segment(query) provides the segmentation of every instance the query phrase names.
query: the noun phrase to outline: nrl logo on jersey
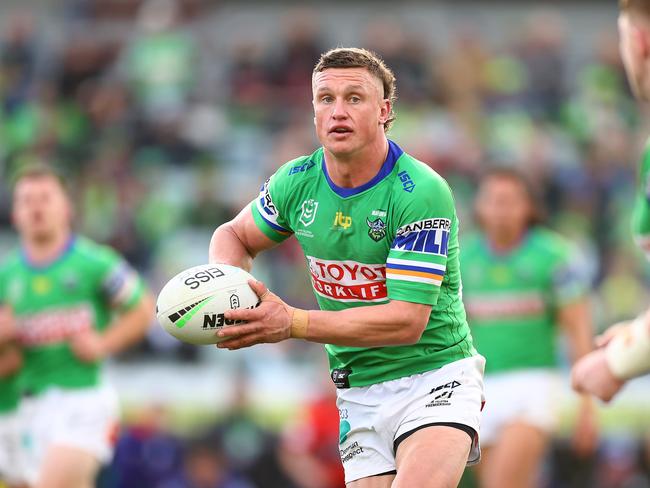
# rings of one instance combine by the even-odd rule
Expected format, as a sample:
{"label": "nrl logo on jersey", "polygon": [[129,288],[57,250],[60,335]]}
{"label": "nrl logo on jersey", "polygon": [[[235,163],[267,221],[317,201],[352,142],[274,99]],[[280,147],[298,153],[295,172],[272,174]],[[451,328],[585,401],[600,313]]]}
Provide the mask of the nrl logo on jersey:
{"label": "nrl logo on jersey", "polygon": [[368,235],[372,239],[377,242],[384,238],[386,235],[386,223],[380,218],[376,218],[373,222],[366,217],[366,222],[369,227]]}
{"label": "nrl logo on jersey", "polygon": [[302,224],[306,227],[310,225],[314,222],[316,215],[319,203],[313,199],[303,201],[301,209],[301,214],[299,220]]}

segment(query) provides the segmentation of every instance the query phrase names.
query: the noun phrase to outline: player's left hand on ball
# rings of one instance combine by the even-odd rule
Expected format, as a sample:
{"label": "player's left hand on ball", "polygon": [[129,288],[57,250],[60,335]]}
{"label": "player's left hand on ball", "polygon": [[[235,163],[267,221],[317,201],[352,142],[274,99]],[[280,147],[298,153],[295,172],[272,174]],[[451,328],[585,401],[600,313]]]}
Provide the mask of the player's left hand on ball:
{"label": "player's left hand on ball", "polygon": [[262,282],[250,280],[249,285],[258,296],[262,303],[254,309],[238,309],[225,312],[225,318],[229,320],[245,320],[246,324],[236,325],[225,327],[216,334],[224,340],[216,346],[233,350],[251,346],[260,343],[274,343],[290,338],[292,309],[276,295],[269,291]]}
{"label": "player's left hand on ball", "polygon": [[103,359],[107,356],[107,352],[103,336],[93,330],[89,330],[78,334],[71,339],[70,347],[77,358],[84,362],[90,363],[99,361]]}
{"label": "player's left hand on ball", "polygon": [[610,370],[606,360],[605,349],[597,349],[582,357],[574,366],[572,370],[572,386],[577,392],[591,394],[606,402],[610,401],[614,396],[623,386],[624,382],[614,376]]}

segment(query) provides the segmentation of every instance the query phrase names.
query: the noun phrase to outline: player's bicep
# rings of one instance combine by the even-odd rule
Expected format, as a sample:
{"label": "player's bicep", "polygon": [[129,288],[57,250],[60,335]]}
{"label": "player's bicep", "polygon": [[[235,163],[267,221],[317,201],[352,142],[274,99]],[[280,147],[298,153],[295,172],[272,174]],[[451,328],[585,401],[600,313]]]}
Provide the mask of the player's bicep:
{"label": "player's bicep", "polygon": [[249,252],[253,256],[260,252],[276,246],[279,242],[270,238],[266,233],[261,230],[259,225],[256,223],[253,212],[254,210],[247,206],[229,223],[231,229],[238,239]]}

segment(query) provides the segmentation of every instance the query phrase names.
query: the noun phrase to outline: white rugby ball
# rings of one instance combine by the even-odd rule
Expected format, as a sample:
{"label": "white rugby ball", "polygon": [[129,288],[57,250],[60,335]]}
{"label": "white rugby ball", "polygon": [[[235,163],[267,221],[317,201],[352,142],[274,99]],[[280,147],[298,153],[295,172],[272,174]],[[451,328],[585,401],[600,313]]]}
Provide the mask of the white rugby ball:
{"label": "white rugby ball", "polygon": [[243,321],[225,320],[224,311],[242,308],[253,308],[259,305],[260,301],[258,297],[248,284],[248,280],[255,279],[252,275],[242,269],[233,266],[221,264],[207,264],[190,268],[176,275],[166,284],[158,295],[156,311],[159,322],[168,333],[186,343],[201,345],[219,343],[222,339],[215,335],[221,328],[234,325]]}

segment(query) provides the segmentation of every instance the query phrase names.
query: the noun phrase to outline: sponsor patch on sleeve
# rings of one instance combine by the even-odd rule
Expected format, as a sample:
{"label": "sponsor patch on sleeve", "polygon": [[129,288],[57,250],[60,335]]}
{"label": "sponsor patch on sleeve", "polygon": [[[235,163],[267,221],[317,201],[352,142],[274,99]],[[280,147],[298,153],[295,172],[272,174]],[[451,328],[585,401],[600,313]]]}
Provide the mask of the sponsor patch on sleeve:
{"label": "sponsor patch on sleeve", "polygon": [[451,226],[451,220],[444,218],[432,218],[422,220],[405,225],[399,228],[396,233],[396,236],[391,246],[391,250],[397,251],[421,253],[442,256],[447,256],[449,237]]}
{"label": "sponsor patch on sleeve", "polygon": [[263,220],[274,230],[282,234],[290,234],[290,231],[281,226],[278,222],[280,216],[277,208],[272,199],[269,188],[270,184],[270,178],[261,186],[259,195],[256,201],[256,206],[259,213]]}

